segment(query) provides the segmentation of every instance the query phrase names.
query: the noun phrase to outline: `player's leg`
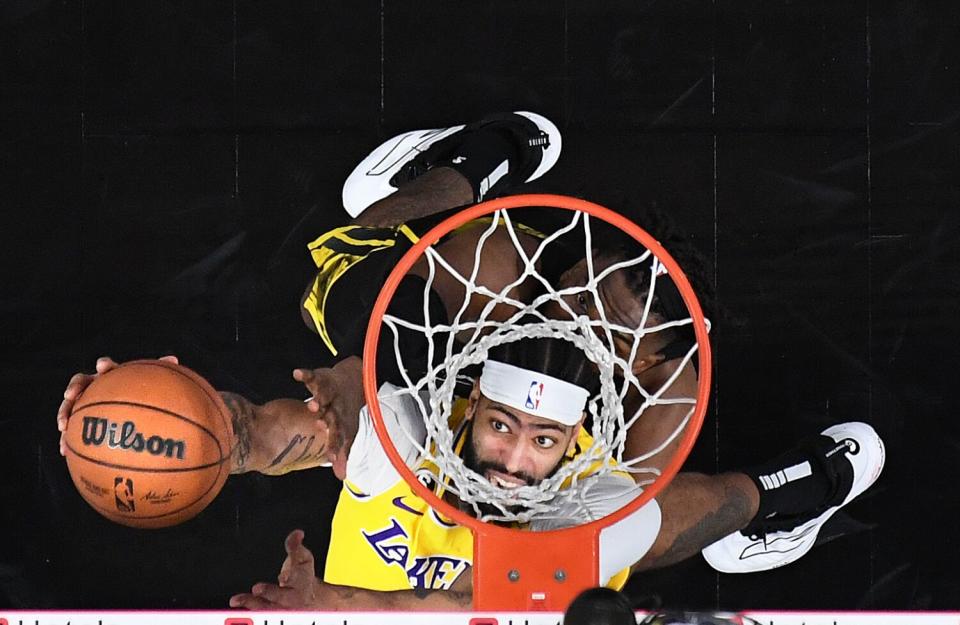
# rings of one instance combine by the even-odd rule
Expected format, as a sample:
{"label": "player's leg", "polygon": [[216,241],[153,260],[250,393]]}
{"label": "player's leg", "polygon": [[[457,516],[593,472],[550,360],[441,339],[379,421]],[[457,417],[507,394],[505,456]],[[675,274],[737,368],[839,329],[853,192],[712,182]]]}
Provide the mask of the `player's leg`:
{"label": "player's leg", "polygon": [[422,217],[427,216],[472,203],[474,195],[470,183],[465,176],[451,168],[441,166],[430,170],[400,187],[397,191],[367,207],[353,222],[358,225],[377,227],[392,227]]}
{"label": "player's leg", "polygon": [[348,176],[343,189],[344,207],[358,225],[393,226],[495,196],[541,176],[555,164],[560,154],[561,138],[556,126],[549,120],[535,113],[520,112],[491,115],[470,124],[438,129],[410,131],[394,137],[375,149]]}
{"label": "player's leg", "polygon": [[885,448],[882,440],[870,425],[858,421],[830,426],[819,435],[803,441],[794,449],[771,461],[745,470],[760,494],[757,514],[742,531],[733,533],[703,549],[704,558],[716,569],[727,573],[749,572],[774,568],[790,563],[805,554],[815,544],[820,527],[838,510],[860,495],[876,481],[885,464]]}
{"label": "player's leg", "polygon": [[858,496],[877,480],[885,460],[884,444],[870,425],[855,422],[833,425],[818,436],[802,441],[794,448],[772,460],[739,472],[710,476],[688,473],[678,475],[658,499],[662,513],[661,531],[649,553],[634,567],[636,571],[666,566],[690,556],[700,549],[711,566],[723,572],[750,572],[771,569],[793,562],[813,547],[820,528],[835,512]]}
{"label": "player's leg", "polygon": [[[409,242],[395,227],[421,217],[439,214],[480,199],[485,195],[509,191],[513,186],[538,177],[554,165],[560,153],[560,136],[555,126],[543,117],[532,113],[509,113],[490,116],[472,124],[445,129],[407,132],[381,145],[360,163],[344,184],[344,206],[353,215],[360,214],[354,225],[333,229],[309,245],[319,271],[301,297],[301,314],[307,327],[319,334],[333,354],[356,353],[361,344],[367,312],[363,307],[372,305],[375,294],[364,293],[373,285],[381,284]],[[497,292],[518,275],[518,254],[503,231],[487,239],[481,266],[480,283]],[[462,275],[469,275],[474,261],[472,250],[476,248],[476,231],[452,236],[440,251]],[[462,284],[448,273],[440,272],[432,285],[448,311],[457,309],[462,301]],[[476,309],[482,308],[484,299],[478,296],[470,304]],[[532,248],[528,236],[521,235],[524,247]],[[414,268],[414,276],[428,273]]]}
{"label": "player's leg", "polygon": [[661,525],[659,534],[649,552],[633,567],[634,571],[650,570],[674,564],[697,554],[707,545],[744,528],[755,516],[759,503],[759,494],[752,482],[745,474],[739,473],[712,475],[684,472],[677,475],[657,499],[661,509]]}

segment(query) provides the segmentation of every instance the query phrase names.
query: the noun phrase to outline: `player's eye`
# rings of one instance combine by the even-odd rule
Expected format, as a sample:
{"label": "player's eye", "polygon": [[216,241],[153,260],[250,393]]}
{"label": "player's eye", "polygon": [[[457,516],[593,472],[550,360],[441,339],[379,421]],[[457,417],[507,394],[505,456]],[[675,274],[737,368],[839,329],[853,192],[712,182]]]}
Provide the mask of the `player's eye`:
{"label": "player's eye", "polygon": [[545,436],[538,436],[535,440],[538,446],[544,449],[550,449],[556,444],[555,440],[549,437]]}
{"label": "player's eye", "polygon": [[577,302],[580,307],[585,310],[587,306],[587,299],[585,293],[579,293],[577,296]]}
{"label": "player's eye", "polygon": [[491,420],[491,426],[495,431],[503,433],[510,431],[508,427],[503,421]]}

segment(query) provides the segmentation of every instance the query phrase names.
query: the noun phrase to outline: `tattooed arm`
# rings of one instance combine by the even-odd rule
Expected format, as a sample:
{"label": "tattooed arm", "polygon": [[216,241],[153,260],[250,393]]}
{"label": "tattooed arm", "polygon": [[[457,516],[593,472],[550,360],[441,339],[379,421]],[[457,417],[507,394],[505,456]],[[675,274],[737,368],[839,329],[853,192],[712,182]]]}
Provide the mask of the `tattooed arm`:
{"label": "tattooed arm", "polygon": [[[222,397],[231,414],[235,439],[232,446],[232,473],[258,471],[272,475],[329,464],[333,465],[335,473],[342,479],[345,472],[346,457],[357,431],[360,410],[364,403],[361,381],[362,360],[352,356],[327,369],[299,369],[294,371],[294,378],[303,383],[314,396],[308,403],[293,399],[278,399],[259,406],[234,393],[222,392]],[[96,374],[77,373],[70,379],[57,414],[57,427],[60,433],[60,454],[65,455],[64,435],[69,417],[80,395],[97,378],[121,365],[108,357],[100,357],[96,364]],[[159,359],[177,364],[179,360],[174,356],[166,356]]]}
{"label": "tattooed arm", "polygon": [[255,471],[270,475],[279,475],[293,470],[315,467],[327,461],[325,456],[328,430],[315,412],[311,412],[303,402],[293,399],[280,399],[257,405],[234,393],[222,392],[221,396],[231,413],[235,438],[232,453],[231,473],[241,473]]}
{"label": "tattooed arm", "polygon": [[361,382],[362,360],[352,356],[326,369],[296,369],[293,377],[303,383],[312,394],[312,399],[306,403],[293,399],[277,399],[258,406],[237,394],[220,393],[231,413],[235,437],[232,473],[257,471],[270,475],[280,475],[291,471],[332,464],[338,477],[344,479],[346,458],[357,432],[359,413],[364,403]]}

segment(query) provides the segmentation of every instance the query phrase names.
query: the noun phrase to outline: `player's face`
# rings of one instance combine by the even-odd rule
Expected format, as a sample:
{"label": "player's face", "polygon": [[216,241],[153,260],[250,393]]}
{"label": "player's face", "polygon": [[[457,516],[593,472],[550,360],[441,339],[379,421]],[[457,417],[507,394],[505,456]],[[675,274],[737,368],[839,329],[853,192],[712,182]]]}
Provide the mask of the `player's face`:
{"label": "player's face", "polygon": [[[628,268],[612,272],[598,284],[597,293],[603,308],[605,318],[611,323],[631,328],[638,328],[642,322],[645,303],[644,296],[634,291],[628,280],[628,272],[635,269]],[[591,293],[585,292],[565,296],[564,299],[575,315],[585,315],[592,319],[601,319],[596,299]],[[559,287],[564,288],[587,285],[589,277],[586,258],[563,273],[559,281]],[[641,340],[634,369],[635,372],[647,366],[643,360],[644,356],[651,354],[661,347],[663,342],[658,337],[651,335]],[[630,354],[634,336],[614,332],[613,337],[616,350],[621,357],[628,358]],[[617,260],[604,256],[597,256],[593,258],[594,274],[599,274]],[[569,314],[561,308],[559,304],[551,303],[545,313],[555,318],[569,318]],[[647,319],[647,326],[656,325],[662,321],[652,312]]]}
{"label": "player's face", "polygon": [[574,446],[580,425],[566,426],[487,399],[475,388],[470,399],[467,416],[472,419],[472,430],[464,460],[468,467],[482,475],[493,484],[507,489],[525,485],[535,485],[555,472],[566,452]]}

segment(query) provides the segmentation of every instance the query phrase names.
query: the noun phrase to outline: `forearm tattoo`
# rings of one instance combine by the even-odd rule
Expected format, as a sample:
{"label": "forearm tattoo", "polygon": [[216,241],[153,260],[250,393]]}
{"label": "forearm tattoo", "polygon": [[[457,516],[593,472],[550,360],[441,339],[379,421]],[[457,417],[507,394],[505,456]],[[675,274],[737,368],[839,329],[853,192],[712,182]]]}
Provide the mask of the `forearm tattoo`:
{"label": "forearm tattoo", "polygon": [[233,393],[222,392],[221,395],[232,416],[232,423],[235,436],[235,446],[232,452],[236,456],[233,472],[240,473],[247,471],[247,463],[250,458],[252,443],[252,429],[256,416],[253,404],[241,396]]}
{"label": "forearm tattoo", "polygon": [[[295,434],[284,449],[271,461],[267,468],[269,469],[285,465],[291,468],[322,459],[325,445],[321,444],[317,450],[312,449],[316,440],[316,435],[304,436],[300,434]],[[289,458],[297,449],[299,453],[296,457]]]}

